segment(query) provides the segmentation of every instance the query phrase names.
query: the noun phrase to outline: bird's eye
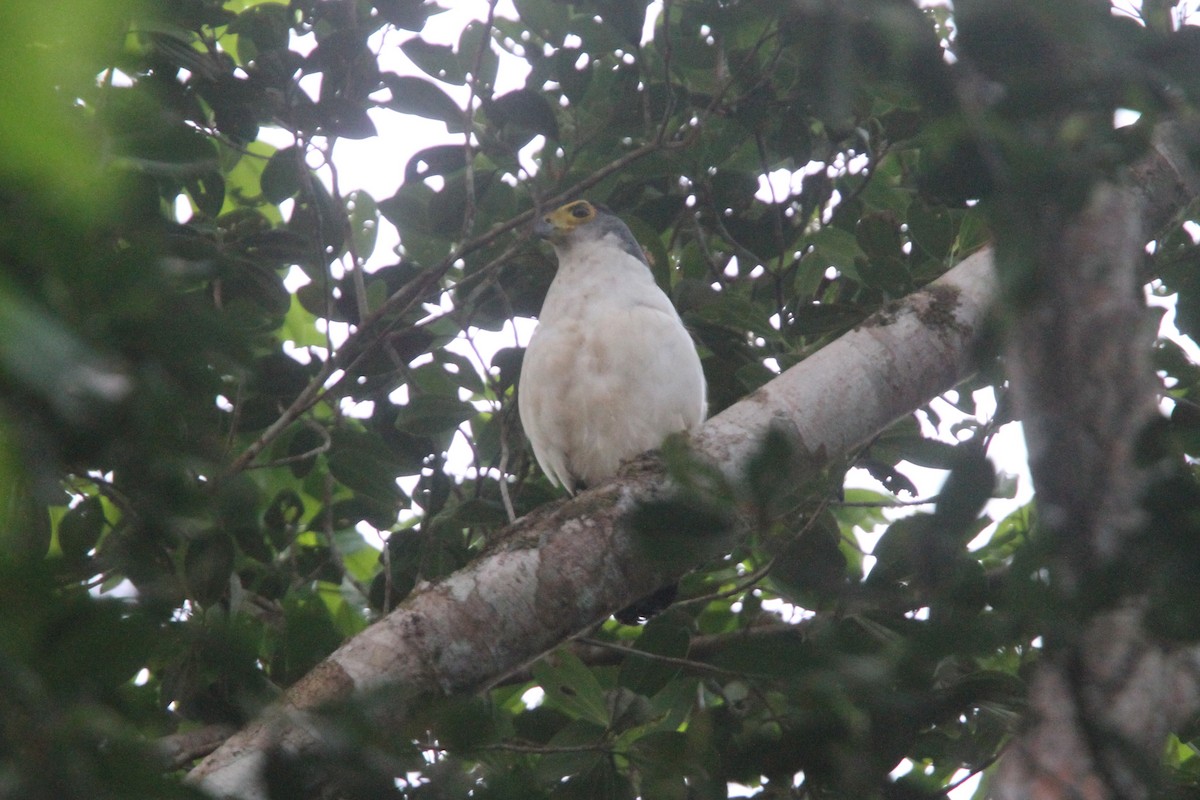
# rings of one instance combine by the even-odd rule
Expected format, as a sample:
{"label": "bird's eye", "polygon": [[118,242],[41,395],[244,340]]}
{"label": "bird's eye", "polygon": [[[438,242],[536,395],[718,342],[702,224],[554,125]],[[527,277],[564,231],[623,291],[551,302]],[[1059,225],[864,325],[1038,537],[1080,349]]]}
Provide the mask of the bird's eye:
{"label": "bird's eye", "polygon": [[590,208],[585,204],[580,204],[571,208],[570,212],[572,216],[578,219],[582,219],[587,218],[590,214]]}

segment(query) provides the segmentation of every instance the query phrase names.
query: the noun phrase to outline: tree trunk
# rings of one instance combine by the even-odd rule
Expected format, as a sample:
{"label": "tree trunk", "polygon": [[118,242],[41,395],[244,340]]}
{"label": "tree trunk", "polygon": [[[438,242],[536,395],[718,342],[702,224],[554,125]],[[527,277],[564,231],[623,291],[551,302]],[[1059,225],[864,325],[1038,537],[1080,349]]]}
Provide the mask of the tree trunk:
{"label": "tree trunk", "polygon": [[[1007,303],[1011,319],[1007,363],[1020,417],[1023,421],[1037,500],[1040,535],[1049,542],[1053,594],[1070,613],[1056,630],[1046,631],[1045,654],[1032,679],[1027,727],[1010,746],[998,771],[995,795],[1003,799],[1146,798],[1153,792],[1167,733],[1197,708],[1196,651],[1154,641],[1142,625],[1147,601],[1135,592],[1122,598],[1115,576],[1128,569],[1138,536],[1149,522],[1142,501],[1151,480],[1162,475],[1164,462],[1145,457],[1149,426],[1156,420],[1159,383],[1150,361],[1155,329],[1143,299],[1139,275],[1149,234],[1179,205],[1161,202],[1182,187],[1195,188],[1195,178],[1185,169],[1173,170],[1175,151],[1160,137],[1160,158],[1141,166],[1128,186],[1098,185],[1087,207],[1070,218],[1039,208],[1021,236],[1029,274],[1018,276],[1020,300]],[[1152,180],[1165,167],[1180,177],[1166,184]],[[1002,247],[999,268],[1007,268]]]}

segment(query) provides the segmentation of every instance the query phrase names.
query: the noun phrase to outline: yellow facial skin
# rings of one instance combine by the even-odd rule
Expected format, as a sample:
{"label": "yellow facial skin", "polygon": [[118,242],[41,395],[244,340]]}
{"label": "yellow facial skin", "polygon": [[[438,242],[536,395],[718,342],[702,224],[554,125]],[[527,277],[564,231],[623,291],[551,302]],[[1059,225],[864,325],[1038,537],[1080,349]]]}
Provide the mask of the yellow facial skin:
{"label": "yellow facial skin", "polygon": [[535,225],[534,230],[538,235],[546,237],[563,236],[569,233],[580,225],[585,224],[596,218],[597,210],[592,204],[584,200],[579,200],[564,205],[546,215]]}

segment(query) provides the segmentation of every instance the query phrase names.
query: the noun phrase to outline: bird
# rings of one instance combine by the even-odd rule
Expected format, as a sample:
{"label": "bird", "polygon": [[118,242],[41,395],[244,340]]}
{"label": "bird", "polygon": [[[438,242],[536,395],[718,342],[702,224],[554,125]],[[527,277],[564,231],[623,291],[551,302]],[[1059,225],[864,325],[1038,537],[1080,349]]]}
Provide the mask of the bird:
{"label": "bird", "polygon": [[524,355],[518,389],[519,416],[539,466],[554,485],[562,485],[569,494],[613,476],[623,461],[660,446],[669,434],[693,430],[704,421],[707,411],[705,378],[695,345],[672,303],[654,279],[646,255],[626,224],[604,205],[577,199],[545,215],[534,225],[534,233],[551,242],[559,264]]}
{"label": "bird", "polygon": [[[551,241],[559,264],[524,356],[517,392],[520,419],[537,461],[552,484],[564,486],[569,495],[614,476],[622,462],[659,446],[672,433],[693,431],[707,415],[706,382],[694,342],[670,300],[655,281],[645,254],[627,225],[606,206],[579,199],[544,215],[534,226],[534,233]],[[615,613],[618,621],[634,625],[662,611],[674,601],[677,585],[671,584]]]}

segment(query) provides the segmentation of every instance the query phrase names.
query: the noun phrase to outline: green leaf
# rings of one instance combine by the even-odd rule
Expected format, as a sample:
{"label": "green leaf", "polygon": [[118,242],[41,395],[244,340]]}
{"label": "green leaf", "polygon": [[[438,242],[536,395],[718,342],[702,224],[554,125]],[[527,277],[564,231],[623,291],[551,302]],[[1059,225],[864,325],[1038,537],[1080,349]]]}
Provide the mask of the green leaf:
{"label": "green leaf", "polygon": [[347,431],[339,431],[334,434],[330,449],[326,456],[331,474],[342,484],[356,493],[384,505],[399,505],[405,496],[396,482],[397,474],[387,448],[379,438],[370,434]]}
{"label": "green leaf", "polygon": [[864,284],[893,296],[903,293],[912,284],[907,272],[898,222],[892,212],[867,214],[861,218],[856,228],[855,238],[866,257],[855,262],[857,271]]}
{"label": "green leaf", "polygon": [[433,732],[439,741],[458,751],[469,751],[480,746],[493,743],[500,737],[495,717],[489,703],[481,697],[469,695],[453,695],[446,698],[441,698],[434,709]]}
{"label": "green leaf", "polygon": [[291,16],[287,5],[273,2],[263,2],[249,8],[240,14],[228,27],[229,33],[237,35],[237,50],[240,63],[247,64],[257,59],[260,54],[287,49],[289,42]]}
{"label": "green leaf", "polygon": [[422,395],[410,399],[408,403],[398,410],[395,424],[399,430],[416,435],[435,435],[455,430],[462,423],[476,414],[475,410],[469,405],[450,397],[435,395]]}
{"label": "green leaf", "polygon": [[610,0],[600,4],[601,9],[601,21],[597,24],[606,26],[618,32],[624,38],[627,45],[636,46],[640,44],[646,15],[646,2],[626,2],[622,0]]}
{"label": "green leaf", "polygon": [[415,0],[401,0],[390,2],[378,2],[375,7],[386,21],[398,28],[415,32],[422,31],[429,17],[443,12],[447,9],[436,4]]}
{"label": "green leaf", "polygon": [[846,504],[836,506],[833,511],[841,526],[848,531],[856,526],[868,532],[877,525],[885,523],[886,519],[883,509],[894,504],[894,499],[887,495],[868,489],[844,489],[843,499]]}
{"label": "green leaf", "polygon": [[434,352],[434,358],[452,378],[456,385],[466,389],[476,395],[481,395],[487,390],[475,366],[470,359],[442,347]]}
{"label": "green leaf", "polygon": [[445,92],[430,82],[420,78],[385,73],[382,77],[392,96],[385,106],[400,113],[411,114],[445,122],[451,130],[461,127],[464,111]]}
{"label": "green leaf", "polygon": [[629,523],[638,552],[665,570],[679,570],[694,563],[701,552],[716,553],[728,544],[727,536],[731,529],[732,522],[728,509],[711,502],[712,498],[694,495],[643,502],[637,506],[629,516]]}
{"label": "green leaf", "polygon": [[414,64],[429,76],[451,84],[462,85],[466,83],[466,72],[450,46],[430,43],[420,38],[413,38],[401,45],[400,49]]}
{"label": "green leaf", "polygon": [[334,544],[341,556],[343,564],[352,577],[361,582],[370,581],[378,571],[380,560],[380,551],[368,543],[357,529],[347,528],[334,532]]}
{"label": "green leaf", "polygon": [[521,366],[525,352],[523,348],[509,347],[499,349],[492,355],[491,368],[499,370],[499,391],[505,391],[511,387],[515,386],[519,377]]}
{"label": "green leaf", "polygon": [[798,633],[785,632],[777,635],[756,637],[743,642],[732,641],[729,645],[705,660],[725,669],[745,673],[749,676],[771,676],[779,678],[796,678],[813,669],[817,655],[812,644],[804,640]]}
{"label": "green leaf", "polygon": [[288,593],[283,602],[286,635],[274,650],[270,669],[272,678],[281,685],[289,685],[304,675],[336,649],[343,637],[336,627],[326,603],[308,587],[303,587]]}
{"label": "green leaf", "polygon": [[378,234],[379,222],[379,210],[373,197],[364,191],[357,190],[350,193],[345,199],[349,213],[350,232],[357,256],[361,260],[369,259],[374,252]]}
{"label": "green leaf", "polygon": [[438,145],[421,150],[413,154],[406,165],[404,178],[405,182],[419,181],[432,176],[452,174],[465,168],[466,164],[465,158],[466,152],[462,145],[454,144],[452,145]]}
{"label": "green leaf", "polygon": [[526,741],[545,744],[558,734],[572,722],[571,718],[559,710],[543,705],[539,705],[533,708],[527,709],[518,714],[514,720],[514,727],[516,734]]}
{"label": "green leaf", "polygon": [[64,320],[9,288],[5,281],[0,280],[0,369],[22,389],[38,397],[65,420],[78,422],[103,416],[104,408],[121,400],[132,388],[129,377],[117,365],[104,359],[66,325]]}
{"label": "green leaf", "polygon": [[[672,616],[664,614],[651,619],[644,627],[634,646],[637,651],[677,659],[686,659],[689,648],[690,638],[687,629]],[[681,666],[654,659],[628,654],[623,662],[619,673],[618,684],[642,695],[650,696],[667,686],[681,671]]]}
{"label": "green leaf", "polygon": [[429,236],[434,234],[429,222],[429,206],[434,194],[433,190],[422,181],[408,181],[401,186],[393,197],[385,199],[379,203],[380,210],[397,228],[403,242],[411,236]]}
{"label": "green leaf", "polygon": [[447,520],[463,527],[500,527],[508,522],[506,511],[501,503],[481,498],[471,498],[453,507],[450,511]]}
{"label": "green leaf", "polygon": [[52,524],[48,507],[35,497],[27,480],[21,478],[0,489],[5,495],[0,502],[0,508],[6,512],[5,518],[0,520],[0,563],[6,559],[19,564],[34,564],[40,562],[46,555],[52,543]]}
{"label": "green leaf", "polygon": [[565,5],[541,2],[537,0],[515,0],[514,4],[521,20],[530,29],[551,45],[560,45],[570,28],[570,8]]}
{"label": "green leaf", "polygon": [[290,470],[295,477],[302,478],[310,473],[316,463],[317,452],[326,445],[326,440],[320,431],[307,427],[301,427],[288,439],[285,455],[289,457],[306,456],[289,464]]}
{"label": "green leaf", "polygon": [[284,286],[282,276],[271,266],[243,259],[227,258],[224,264],[222,286],[223,310],[229,318],[248,329],[257,330],[270,330],[277,327],[290,308],[292,298]]}
{"label": "green leaf", "polygon": [[545,701],[550,707],[557,708],[581,720],[603,727],[609,725],[609,715],[603,690],[593,674],[572,652],[561,649],[534,663],[532,669],[535,678],[546,693]]}
{"label": "green leaf", "polygon": [[826,267],[831,266],[843,273],[856,278],[858,274],[856,263],[864,255],[854,235],[839,228],[829,226],[825,226],[811,236],[811,241],[815,249],[804,258],[811,258]]}
{"label": "green leaf", "polygon": [[57,525],[57,541],[64,558],[73,561],[81,560],[96,546],[107,523],[100,497],[94,496],[85,499],[67,511]]}
{"label": "green leaf", "polygon": [[293,146],[276,151],[268,160],[259,179],[264,198],[273,204],[277,204],[299,193],[305,179],[306,168],[303,164],[302,154],[297,147]]}
{"label": "green leaf", "polygon": [[977,560],[964,557],[964,543],[975,535],[986,525],[986,521],[981,521],[964,533],[961,529],[948,529],[936,515],[917,514],[894,521],[877,543],[873,553],[878,561],[868,577],[868,585],[883,586],[889,583],[907,584],[913,580],[926,589],[944,588],[949,591],[952,599],[957,590],[955,584],[983,583]]}
{"label": "green leaf", "polygon": [[214,170],[199,175],[188,177],[185,181],[185,187],[195,206],[201,213],[210,217],[215,217],[220,214],[225,203],[226,185],[223,177],[218,171]]}
{"label": "green leaf", "polygon": [[282,550],[290,544],[300,530],[300,524],[305,512],[305,505],[299,494],[290,487],[280,490],[271,501],[263,515],[263,521],[272,544],[278,549]]}
{"label": "green leaf", "polygon": [[938,440],[922,437],[912,418],[910,417],[894,426],[879,437],[871,446],[871,455],[876,459],[888,464],[894,464],[902,460],[907,460],[919,466],[936,469],[951,469],[955,464],[958,457],[956,445]]}
{"label": "green leaf", "polygon": [[841,549],[842,539],[841,532],[832,514],[826,509],[777,556],[770,575],[771,585],[790,601],[805,608],[821,608],[839,600],[846,583],[848,560]]}
{"label": "green leaf", "polygon": [[958,447],[957,461],[939,492],[935,514],[949,529],[966,529],[976,519],[991,496],[996,484],[996,474],[995,469],[981,448],[963,444]]}
{"label": "green leaf", "polygon": [[560,729],[547,743],[550,752],[540,758],[535,773],[543,784],[558,784],[567,776],[573,776],[587,773],[603,760],[609,760],[601,748],[605,739],[606,731],[604,726],[582,719],[574,719]]}
{"label": "green leaf", "polygon": [[474,75],[476,87],[484,94],[495,85],[500,60],[491,45],[489,28],[480,20],[471,20],[463,29],[458,42],[457,54],[463,74],[474,74],[477,70],[478,74]]}
{"label": "green leaf", "polygon": [[955,236],[955,223],[948,209],[938,206],[931,206],[917,200],[910,205],[907,214],[907,223],[909,227],[909,235],[915,246],[919,248],[929,257],[941,261],[948,260]]}
{"label": "green leaf", "polygon": [[209,605],[220,599],[228,591],[230,576],[234,567],[235,551],[233,540],[225,534],[214,530],[188,543],[184,559],[184,572],[189,593],[196,601],[203,605]]}
{"label": "green leaf", "polygon": [[601,759],[597,757],[591,767],[587,771],[570,775],[565,782],[556,786],[551,796],[555,800],[634,800],[636,793],[630,783],[629,778],[617,771],[612,759]]}
{"label": "green leaf", "polygon": [[665,798],[670,797],[687,798],[685,776],[696,770],[689,748],[687,734],[679,731],[660,731],[648,734],[637,739],[628,750],[628,756],[656,788],[652,796]]}
{"label": "green leaf", "polygon": [[212,141],[202,134],[189,128],[170,128],[155,135],[126,139],[121,149],[125,163],[147,174],[159,177],[183,179],[212,172],[218,166],[217,153]]}
{"label": "green leaf", "polygon": [[520,89],[497,97],[483,105],[484,114],[500,131],[500,136],[515,149],[522,147],[537,135],[543,135],[552,140],[560,138],[556,114],[543,93]]}

